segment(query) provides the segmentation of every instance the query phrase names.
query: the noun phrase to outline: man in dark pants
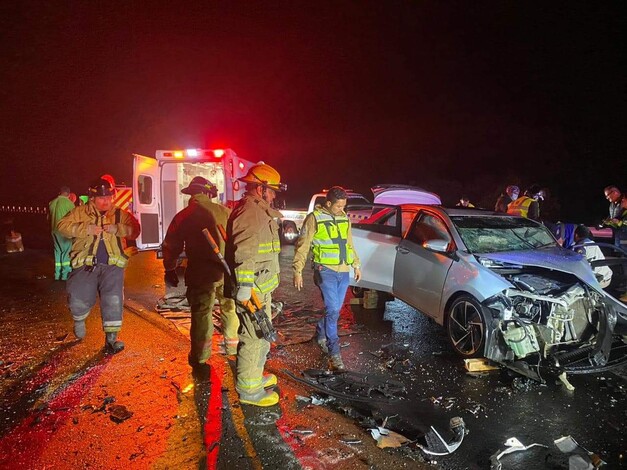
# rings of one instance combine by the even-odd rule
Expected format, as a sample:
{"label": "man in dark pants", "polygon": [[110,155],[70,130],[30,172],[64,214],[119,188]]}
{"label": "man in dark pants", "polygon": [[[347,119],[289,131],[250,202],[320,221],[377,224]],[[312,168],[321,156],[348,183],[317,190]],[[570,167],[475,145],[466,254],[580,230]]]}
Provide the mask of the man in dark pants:
{"label": "man in dark pants", "polygon": [[117,339],[122,324],[124,271],[129,261],[124,252],[124,238],[135,239],[140,235],[140,224],[129,212],[113,206],[113,190],[106,180],[99,179],[91,185],[88,191],[89,201],[87,205],[77,207],[58,222],[57,229],[63,236],[73,239],[70,257],[73,270],[67,280],[68,304],[74,320],[74,332],[77,338],[82,339],[86,334],[85,320],[96,302],[96,297],[99,296],[103,327],[105,334],[105,350],[109,353],[116,353],[124,349],[124,343]]}
{"label": "man in dark pants", "polygon": [[[206,362],[211,356],[213,330],[212,314],[217,293],[220,298],[221,317],[228,354],[236,354],[238,320],[233,299],[223,299],[224,268],[217,256],[212,250],[202,231],[207,228],[223,254],[225,243],[218,228],[219,224],[226,227],[230,211],[225,207],[210,200],[217,196],[217,187],[204,178],[197,175],[181,193],[191,195],[188,206],[174,217],[168,229],[163,245],[163,261],[165,272],[165,283],[176,288],[178,284],[178,277],[175,271],[180,254],[184,251],[189,261],[185,272],[186,294],[191,310],[191,327],[190,331],[191,349],[188,357],[191,367],[199,370],[206,367]],[[235,350],[228,350],[234,339]]]}

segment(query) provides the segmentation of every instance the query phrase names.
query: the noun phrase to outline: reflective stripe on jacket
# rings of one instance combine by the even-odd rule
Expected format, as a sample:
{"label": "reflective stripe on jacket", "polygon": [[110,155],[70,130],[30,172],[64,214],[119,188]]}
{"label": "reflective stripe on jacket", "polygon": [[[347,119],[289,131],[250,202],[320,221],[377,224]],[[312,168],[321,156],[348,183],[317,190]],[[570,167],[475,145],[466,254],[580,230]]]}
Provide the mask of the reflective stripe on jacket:
{"label": "reflective stripe on jacket", "polygon": [[349,265],[353,263],[354,259],[352,247],[347,243],[350,224],[348,218],[344,215],[334,216],[328,213],[315,209],[313,213],[317,223],[317,229],[312,240],[312,244],[313,262],[325,265],[338,265],[343,263]]}
{"label": "reflective stripe on jacket", "polygon": [[[69,213],[58,222],[57,229],[64,237],[72,239],[72,248],[70,254],[72,268],[76,269],[85,265],[90,266],[95,264],[96,254],[100,240],[103,239],[109,257],[108,264],[125,268],[128,262],[128,257],[124,252],[125,244],[124,239],[136,239],[140,233],[140,226],[138,221],[127,211],[114,207],[103,215],[96,208],[91,200],[87,205],[77,207]],[[91,235],[87,234],[88,226],[93,224],[101,226],[109,224],[118,226],[115,234],[103,232],[99,235]]]}
{"label": "reflective stripe on jacket", "polygon": [[234,280],[239,287],[254,287],[256,291],[263,293],[272,292],[279,284],[279,264],[278,255],[280,251],[280,244],[278,219],[283,216],[280,212],[270,207],[269,203],[247,192],[234,209],[229,219],[227,230],[227,237],[226,258],[234,275]]}
{"label": "reflective stripe on jacket", "polygon": [[534,199],[526,196],[522,196],[517,199],[511,202],[508,206],[507,213],[508,215],[521,216],[527,218],[531,204],[535,201]]}

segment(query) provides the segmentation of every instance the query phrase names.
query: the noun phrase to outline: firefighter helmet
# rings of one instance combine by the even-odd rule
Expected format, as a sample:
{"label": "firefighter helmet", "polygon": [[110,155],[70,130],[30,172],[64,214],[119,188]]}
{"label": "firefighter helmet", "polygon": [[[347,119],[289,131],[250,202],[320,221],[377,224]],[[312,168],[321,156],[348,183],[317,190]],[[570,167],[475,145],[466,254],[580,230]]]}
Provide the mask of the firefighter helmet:
{"label": "firefighter helmet", "polygon": [[240,182],[258,184],[278,192],[287,190],[287,185],[280,182],[280,174],[272,166],[262,163],[253,166],[249,169],[247,174],[239,179]]}
{"label": "firefighter helmet", "polygon": [[207,194],[211,198],[216,197],[218,192],[216,186],[208,180],[201,176],[195,176],[191,181],[187,187],[182,189],[181,192],[188,195],[194,195],[199,193],[203,193]]}
{"label": "firefighter helmet", "polygon": [[108,181],[104,179],[99,179],[89,186],[88,193],[89,197],[108,196],[114,196],[114,190]]}

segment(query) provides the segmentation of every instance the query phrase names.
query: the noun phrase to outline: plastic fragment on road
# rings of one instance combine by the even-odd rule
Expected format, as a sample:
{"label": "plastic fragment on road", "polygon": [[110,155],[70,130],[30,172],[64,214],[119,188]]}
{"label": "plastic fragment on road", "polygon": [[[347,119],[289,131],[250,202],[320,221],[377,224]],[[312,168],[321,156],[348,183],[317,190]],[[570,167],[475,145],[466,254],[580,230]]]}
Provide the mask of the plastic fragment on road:
{"label": "plastic fragment on road", "polygon": [[340,441],[346,444],[350,444],[353,445],[358,444],[362,444],[362,440],[356,436],[354,435],[343,435],[340,437]]}
{"label": "plastic fragment on road", "polygon": [[110,414],[110,419],[118,424],[128,419],[133,416],[133,412],[131,412],[123,405],[111,405],[108,410]]}
{"label": "plastic fragment on road", "polygon": [[567,377],[566,372],[562,372],[558,377],[561,382],[566,388],[566,389],[570,391],[574,391],[575,387],[570,383]]}
{"label": "plastic fragment on road", "polygon": [[290,433],[294,434],[309,435],[313,434],[315,432],[312,430],[299,425],[290,430]]}
{"label": "plastic fragment on road", "polygon": [[425,454],[436,456],[442,456],[451,454],[459,448],[467,432],[465,424],[461,417],[453,417],[450,421],[449,426],[454,435],[453,439],[449,443],[438,433],[436,429],[432,426],[425,436],[426,441],[426,445],[416,444]]}
{"label": "plastic fragment on road", "polygon": [[499,367],[490,363],[487,359],[481,358],[475,358],[471,359],[464,359],[464,363],[465,367],[468,372],[478,372],[498,370],[500,369]]}
{"label": "plastic fragment on road", "polygon": [[588,450],[582,446],[570,435],[568,436],[564,436],[554,441],[555,446],[563,453],[568,454],[572,454],[569,458],[569,470],[592,470],[600,467],[606,464],[598,455]]}
{"label": "plastic fragment on road", "polygon": [[502,470],[502,464],[500,460],[503,456],[511,453],[521,451],[525,451],[535,446],[543,447],[548,449],[548,446],[542,444],[536,443],[531,444],[527,446],[523,445],[516,437],[510,437],[505,443],[506,449],[502,451],[496,453],[491,456],[491,470]]}
{"label": "plastic fragment on road", "polygon": [[380,426],[376,426],[378,427],[369,429],[373,438],[377,441],[377,448],[395,448],[400,447],[411,442],[411,441],[404,436],[400,434]]}

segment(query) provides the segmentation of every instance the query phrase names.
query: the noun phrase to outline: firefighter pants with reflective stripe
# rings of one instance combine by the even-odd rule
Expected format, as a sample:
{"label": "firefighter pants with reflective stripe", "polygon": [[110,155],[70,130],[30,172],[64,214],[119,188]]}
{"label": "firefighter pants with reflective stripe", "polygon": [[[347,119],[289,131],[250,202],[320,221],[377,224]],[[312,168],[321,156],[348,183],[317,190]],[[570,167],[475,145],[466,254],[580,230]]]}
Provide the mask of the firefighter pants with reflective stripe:
{"label": "firefighter pants with reflective stripe", "polygon": [[[239,394],[254,395],[263,392],[263,386],[262,379],[267,355],[270,349],[270,343],[264,339],[251,314],[238,305],[237,312],[240,321],[239,340],[239,346],[237,358],[237,375],[236,388]],[[257,293],[261,303],[265,308],[266,315],[271,319],[271,294],[267,293],[263,294]]]}
{"label": "firefighter pants with reflective stripe", "polygon": [[83,266],[72,271],[68,278],[67,287],[69,306],[72,316],[75,321],[85,320],[96,303],[97,295],[100,299],[100,308],[104,333],[120,331],[122,325],[123,299],[124,269],[114,265],[99,264],[92,267]]}
{"label": "firefighter pants with reflective stripe", "polygon": [[220,317],[225,345],[226,353],[230,355],[236,354],[239,340],[238,333],[240,323],[236,312],[235,301],[232,299],[224,296],[224,284],[220,284],[216,289],[216,294],[220,307]]}
{"label": "firefighter pants with reflective stripe", "polygon": [[72,247],[72,241],[62,235],[58,232],[54,231],[52,234],[54,249],[54,255],[55,265],[54,276],[55,280],[66,280],[72,269],[70,259],[70,251]]}

